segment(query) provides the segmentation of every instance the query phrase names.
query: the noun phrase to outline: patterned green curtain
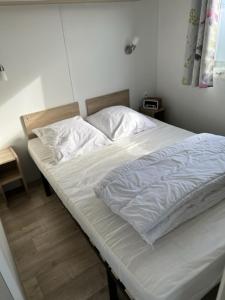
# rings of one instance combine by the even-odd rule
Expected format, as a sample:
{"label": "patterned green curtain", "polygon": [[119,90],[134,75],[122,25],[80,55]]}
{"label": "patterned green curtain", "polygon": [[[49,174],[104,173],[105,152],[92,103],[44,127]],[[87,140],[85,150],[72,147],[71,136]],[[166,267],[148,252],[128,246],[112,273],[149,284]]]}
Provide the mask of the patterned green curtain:
{"label": "patterned green curtain", "polygon": [[221,0],[192,0],[192,5],[189,18],[189,23],[186,48],[185,59],[183,82],[184,85],[190,85],[197,86],[201,88],[213,87],[213,76],[215,63],[215,59],[217,39],[219,26],[219,20],[221,5]]}

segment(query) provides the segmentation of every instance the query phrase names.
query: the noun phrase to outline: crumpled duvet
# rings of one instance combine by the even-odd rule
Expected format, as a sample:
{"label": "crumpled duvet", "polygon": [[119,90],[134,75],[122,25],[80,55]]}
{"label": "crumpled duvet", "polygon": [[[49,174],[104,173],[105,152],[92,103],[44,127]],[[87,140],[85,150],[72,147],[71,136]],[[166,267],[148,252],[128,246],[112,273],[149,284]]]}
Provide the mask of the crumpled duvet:
{"label": "crumpled duvet", "polygon": [[131,224],[147,243],[152,244],[157,240],[186,221],[196,216],[225,199],[225,137],[204,133],[186,139],[181,143],[163,149],[121,166],[110,172],[95,188],[96,195],[100,198],[110,207],[113,212],[117,214]]}

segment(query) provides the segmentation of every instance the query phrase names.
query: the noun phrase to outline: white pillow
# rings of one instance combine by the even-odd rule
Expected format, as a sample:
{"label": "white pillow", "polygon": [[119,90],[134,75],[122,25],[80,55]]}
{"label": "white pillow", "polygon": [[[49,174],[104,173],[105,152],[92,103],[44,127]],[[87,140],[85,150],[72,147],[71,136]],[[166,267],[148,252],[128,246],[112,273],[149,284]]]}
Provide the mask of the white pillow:
{"label": "white pillow", "polygon": [[98,149],[105,145],[111,144],[111,141],[101,132],[82,119],[80,116],[76,116],[76,117],[57,122],[52,124],[45,127],[34,129],[33,132],[39,137],[43,144],[49,147],[53,154],[53,159],[57,162],[62,161],[66,161],[72,157],[80,155],[85,154]]}
{"label": "white pillow", "polygon": [[151,128],[155,128],[156,124],[144,115],[124,106],[111,106],[100,111],[94,114],[87,117],[86,120],[95,127],[101,131],[106,135],[112,140],[116,140],[124,137],[128,137]]}

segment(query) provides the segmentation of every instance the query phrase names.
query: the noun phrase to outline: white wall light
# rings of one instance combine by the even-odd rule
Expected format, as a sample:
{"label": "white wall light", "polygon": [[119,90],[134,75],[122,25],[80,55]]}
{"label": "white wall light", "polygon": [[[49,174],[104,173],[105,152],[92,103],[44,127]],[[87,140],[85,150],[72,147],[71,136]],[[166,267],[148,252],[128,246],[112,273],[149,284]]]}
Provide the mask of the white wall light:
{"label": "white wall light", "polygon": [[139,42],[139,37],[135,37],[132,42],[125,47],[125,52],[127,55],[131,55],[133,53],[137,46]]}
{"label": "white wall light", "polygon": [[7,75],[3,66],[4,65],[0,65],[0,81],[7,81],[8,79]]}

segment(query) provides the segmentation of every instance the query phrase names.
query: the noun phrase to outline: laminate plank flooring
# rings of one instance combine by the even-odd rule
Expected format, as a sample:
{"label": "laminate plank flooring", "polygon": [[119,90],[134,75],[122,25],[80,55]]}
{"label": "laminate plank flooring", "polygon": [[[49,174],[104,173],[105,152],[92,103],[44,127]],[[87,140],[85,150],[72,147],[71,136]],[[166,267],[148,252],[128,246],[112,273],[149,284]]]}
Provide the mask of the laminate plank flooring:
{"label": "laminate plank flooring", "polygon": [[[41,183],[38,182],[29,187],[30,197],[23,193],[16,193],[11,195],[7,206],[4,201],[0,198],[0,214],[21,280],[28,300],[109,300],[105,268],[103,264],[94,251],[88,242],[77,224],[62,204],[55,194],[50,197],[46,197]],[[215,300],[217,289],[215,289],[203,300]],[[120,295],[121,300],[127,300],[127,297]]]}
{"label": "laminate plank flooring", "polygon": [[44,193],[41,183],[36,183],[30,187],[30,198],[22,193],[11,195],[7,207],[4,201],[0,198],[0,214],[21,280],[28,300],[98,300],[109,300],[105,268],[101,261],[87,241],[77,224],[64,207],[55,194],[47,198]]}

